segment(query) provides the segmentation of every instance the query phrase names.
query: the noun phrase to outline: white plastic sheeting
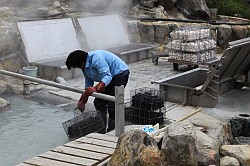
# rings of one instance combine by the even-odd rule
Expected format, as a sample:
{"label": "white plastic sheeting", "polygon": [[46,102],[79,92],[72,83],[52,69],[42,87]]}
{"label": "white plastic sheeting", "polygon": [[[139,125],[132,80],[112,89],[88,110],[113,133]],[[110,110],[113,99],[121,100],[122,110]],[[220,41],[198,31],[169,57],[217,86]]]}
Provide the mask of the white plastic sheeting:
{"label": "white plastic sheeting", "polygon": [[29,63],[34,63],[43,62],[61,59],[65,59],[69,53],[77,49],[80,49],[80,45],[77,39],[76,34],[72,20],[70,19],[65,19],[43,20],[37,21],[19,22],[17,23],[25,48],[27,59]]}
{"label": "white plastic sheeting", "polygon": [[83,31],[90,50],[101,49],[105,49],[122,46],[125,45],[130,44],[126,31],[122,22],[119,16],[117,15],[107,15],[105,16],[100,16],[81,18],[77,19]]}

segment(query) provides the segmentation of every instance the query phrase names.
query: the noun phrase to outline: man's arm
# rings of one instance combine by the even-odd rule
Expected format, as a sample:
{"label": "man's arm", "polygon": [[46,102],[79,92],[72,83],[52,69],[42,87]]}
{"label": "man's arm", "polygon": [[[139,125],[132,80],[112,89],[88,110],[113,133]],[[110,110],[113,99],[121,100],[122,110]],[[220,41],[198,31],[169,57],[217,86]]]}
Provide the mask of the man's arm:
{"label": "man's arm", "polygon": [[104,56],[94,56],[92,60],[92,63],[93,67],[97,70],[99,74],[99,78],[101,78],[101,81],[105,83],[106,86],[111,82],[112,78],[111,71],[110,73],[109,67],[104,58],[102,57]]}
{"label": "man's arm", "polygon": [[85,78],[85,89],[94,85],[94,83],[93,79],[92,79],[89,77],[83,72],[83,74]]}
{"label": "man's arm", "polygon": [[86,88],[85,94],[88,96],[90,96],[93,92],[97,92],[99,93],[104,91],[106,86],[111,82],[112,78],[108,65],[103,57],[104,56],[94,56],[92,59],[92,67],[96,69],[97,70],[99,79],[100,79],[98,84],[97,85],[93,87],[93,86]]}

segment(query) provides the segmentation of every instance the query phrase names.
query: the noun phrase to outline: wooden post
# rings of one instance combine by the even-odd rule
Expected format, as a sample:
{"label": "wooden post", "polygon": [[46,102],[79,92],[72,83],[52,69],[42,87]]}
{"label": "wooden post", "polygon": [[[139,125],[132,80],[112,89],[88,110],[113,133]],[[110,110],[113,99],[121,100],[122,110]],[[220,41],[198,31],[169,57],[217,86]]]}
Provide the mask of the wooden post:
{"label": "wooden post", "polygon": [[119,137],[120,135],[124,133],[125,127],[124,128],[125,123],[125,119],[124,104],[124,86],[116,86],[115,89],[115,136]]}

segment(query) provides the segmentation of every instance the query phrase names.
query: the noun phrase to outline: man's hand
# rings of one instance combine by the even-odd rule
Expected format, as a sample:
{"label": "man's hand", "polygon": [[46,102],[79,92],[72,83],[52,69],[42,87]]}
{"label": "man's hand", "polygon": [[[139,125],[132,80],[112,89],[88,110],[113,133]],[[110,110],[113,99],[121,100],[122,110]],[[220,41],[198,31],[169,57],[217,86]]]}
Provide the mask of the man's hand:
{"label": "man's hand", "polygon": [[94,87],[89,87],[85,89],[85,93],[88,97],[89,96],[94,92],[96,92],[96,88]]}
{"label": "man's hand", "polygon": [[83,93],[80,98],[78,102],[78,108],[82,113],[85,109],[85,104],[86,104],[88,100],[88,96],[84,93]]}
{"label": "man's hand", "polygon": [[105,89],[105,83],[104,82],[100,82],[94,87],[96,88],[96,92],[103,92]]}
{"label": "man's hand", "polygon": [[103,92],[105,89],[105,83],[103,82],[99,82],[96,86],[92,87],[90,87],[86,88],[85,93],[88,97],[89,96],[94,92]]}

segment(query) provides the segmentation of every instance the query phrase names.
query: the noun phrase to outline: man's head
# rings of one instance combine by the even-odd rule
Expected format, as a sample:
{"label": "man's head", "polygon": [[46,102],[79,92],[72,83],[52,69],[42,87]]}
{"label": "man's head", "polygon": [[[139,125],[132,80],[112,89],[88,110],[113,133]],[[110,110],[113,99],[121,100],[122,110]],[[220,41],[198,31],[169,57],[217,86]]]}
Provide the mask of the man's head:
{"label": "man's head", "polygon": [[83,68],[85,66],[86,62],[86,60],[88,53],[84,51],[78,50],[71,52],[68,56],[66,62],[65,62],[68,69],[69,71],[72,68]]}

